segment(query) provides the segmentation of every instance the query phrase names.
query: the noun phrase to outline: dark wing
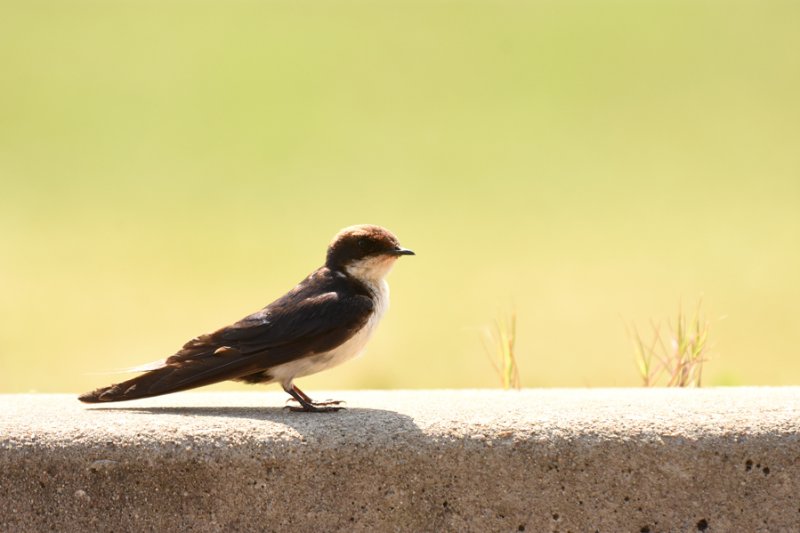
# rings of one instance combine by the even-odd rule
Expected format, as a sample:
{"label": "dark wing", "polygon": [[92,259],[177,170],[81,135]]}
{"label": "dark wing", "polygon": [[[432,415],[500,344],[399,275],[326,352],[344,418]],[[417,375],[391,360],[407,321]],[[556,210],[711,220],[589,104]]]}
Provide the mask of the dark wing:
{"label": "dark wing", "polygon": [[206,335],[199,336],[185,344],[182,349],[165,361],[165,366],[122,383],[99,389],[81,396],[81,400],[87,402],[117,401],[154,396],[188,389],[249,375],[292,360],[332,349],[342,343],[364,326],[373,308],[372,300],[365,293],[350,285],[349,281],[319,270],[282,298],[234,324]]}

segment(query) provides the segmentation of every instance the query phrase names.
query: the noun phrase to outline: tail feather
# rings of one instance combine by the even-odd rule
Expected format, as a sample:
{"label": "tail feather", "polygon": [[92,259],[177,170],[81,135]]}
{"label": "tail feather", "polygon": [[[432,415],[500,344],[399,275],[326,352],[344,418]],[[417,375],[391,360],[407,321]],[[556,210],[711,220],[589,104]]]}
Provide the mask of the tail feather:
{"label": "tail feather", "polygon": [[182,391],[247,375],[260,370],[253,358],[247,357],[235,357],[231,360],[225,357],[211,356],[206,358],[181,361],[151,370],[141,375],[123,382],[99,388],[81,395],[77,398],[83,403],[98,403],[122,401],[144,398]]}

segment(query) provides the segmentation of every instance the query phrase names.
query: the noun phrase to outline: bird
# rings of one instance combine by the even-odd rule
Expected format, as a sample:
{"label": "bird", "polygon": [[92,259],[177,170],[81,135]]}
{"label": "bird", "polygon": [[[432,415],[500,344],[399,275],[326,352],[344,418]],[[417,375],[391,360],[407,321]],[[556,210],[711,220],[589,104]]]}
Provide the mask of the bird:
{"label": "bird", "polygon": [[116,402],[158,396],[229,380],[255,384],[279,383],[299,406],[289,406],[293,411],[328,412],[340,410],[342,401],[314,401],[294,384],[295,379],[325,370],[355,357],[362,352],[389,305],[389,288],[385,278],[399,257],[416,255],[413,251],[402,247],[394,234],[380,226],[365,224],[346,227],[338,232],[328,246],[324,265],[315,270],[287,293],[260,310],[214,332],[197,336],[184,344],[181,349],[167,358],[131,369],[145,372],[135,378],[88,392],[77,397],[83,403]]}

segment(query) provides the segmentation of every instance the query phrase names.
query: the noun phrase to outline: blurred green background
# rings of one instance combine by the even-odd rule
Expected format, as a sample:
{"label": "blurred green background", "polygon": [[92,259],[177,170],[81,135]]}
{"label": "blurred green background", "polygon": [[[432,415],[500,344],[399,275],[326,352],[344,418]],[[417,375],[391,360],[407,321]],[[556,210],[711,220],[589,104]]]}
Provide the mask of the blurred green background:
{"label": "blurred green background", "polygon": [[480,330],[513,306],[518,315],[518,356],[523,386],[626,386],[640,383],[625,325],[665,319],[703,295],[714,347],[704,373],[706,385],[800,383],[800,3],[789,1],[322,1],[69,1],[0,1],[0,392],[83,391],[120,378],[91,373],[131,366],[169,355],[187,339],[236,320],[272,301],[322,263],[327,242],[342,226],[367,222],[386,226],[419,255],[401,260],[390,277],[393,304],[364,358],[299,382],[302,388],[494,387],[499,385],[481,341]]}

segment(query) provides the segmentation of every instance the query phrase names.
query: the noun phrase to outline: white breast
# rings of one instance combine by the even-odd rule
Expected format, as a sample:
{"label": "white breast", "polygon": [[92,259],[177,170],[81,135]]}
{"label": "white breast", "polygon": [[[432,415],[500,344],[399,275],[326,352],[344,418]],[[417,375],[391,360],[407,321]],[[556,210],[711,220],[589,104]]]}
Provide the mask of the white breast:
{"label": "white breast", "polygon": [[374,309],[366,324],[348,340],[339,346],[327,352],[320,353],[274,367],[269,370],[269,374],[277,381],[281,383],[291,382],[295,378],[310,375],[338,365],[359,355],[363,352],[368,341],[388,307],[389,303],[389,287],[385,280],[381,279],[376,283],[370,284],[369,288],[374,294]]}

